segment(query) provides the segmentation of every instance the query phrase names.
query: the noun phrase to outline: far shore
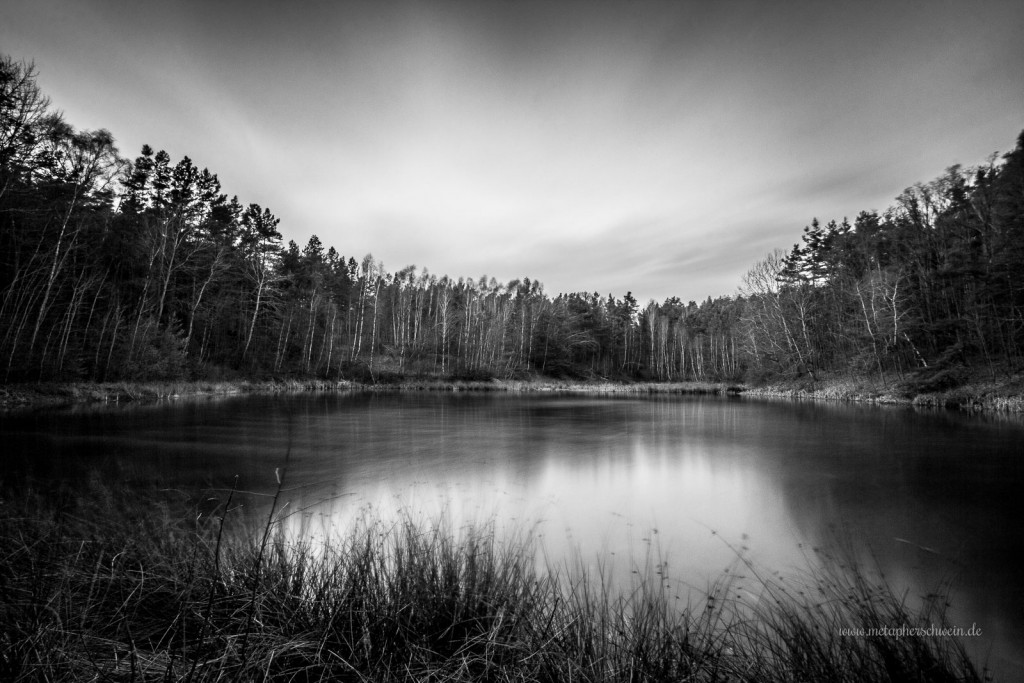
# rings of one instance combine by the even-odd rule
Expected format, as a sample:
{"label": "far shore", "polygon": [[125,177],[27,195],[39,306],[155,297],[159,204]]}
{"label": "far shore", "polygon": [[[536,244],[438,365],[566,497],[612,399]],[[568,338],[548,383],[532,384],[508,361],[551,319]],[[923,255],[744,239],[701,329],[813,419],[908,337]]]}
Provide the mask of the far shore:
{"label": "far shore", "polygon": [[795,379],[774,379],[762,384],[687,381],[683,382],[647,382],[602,380],[562,380],[540,377],[525,379],[464,380],[435,377],[399,379],[387,382],[363,383],[343,379],[289,378],[181,381],[25,383],[0,386],[0,409],[27,407],[56,407],[76,404],[147,403],[193,397],[214,397],[235,395],[316,392],[462,392],[549,393],[592,395],[638,395],[642,394],[739,395],[760,398],[804,399],[939,408],[954,408],[979,412],[1024,413],[1024,374],[994,379],[977,378],[954,388],[915,392],[895,379],[837,377],[812,379],[806,376]]}
{"label": "far shore", "polygon": [[0,408],[13,408],[21,406],[57,406],[85,403],[120,403],[160,401],[191,397],[314,392],[391,392],[402,391],[539,393],[543,392],[585,394],[715,394],[738,393],[744,390],[741,385],[707,382],[632,382],[537,379],[525,380],[458,380],[439,378],[418,378],[372,384],[344,380],[277,378],[257,380],[247,379],[220,381],[79,382],[10,384],[0,387]]}
{"label": "far shore", "polygon": [[756,386],[744,385],[743,394],[747,396],[871,403],[885,405],[902,405],[923,408],[955,409],[977,412],[1024,413],[1024,375],[1018,374],[993,378],[976,375],[956,387],[926,387],[922,391],[897,378],[861,378],[837,377],[814,380],[807,378],[784,380],[778,379]]}

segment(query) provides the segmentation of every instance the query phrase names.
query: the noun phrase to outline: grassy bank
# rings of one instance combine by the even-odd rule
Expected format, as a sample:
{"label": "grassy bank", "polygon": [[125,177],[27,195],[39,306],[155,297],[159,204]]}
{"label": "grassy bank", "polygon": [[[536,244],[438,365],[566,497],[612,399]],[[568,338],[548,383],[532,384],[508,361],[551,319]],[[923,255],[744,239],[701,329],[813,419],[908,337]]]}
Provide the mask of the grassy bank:
{"label": "grassy bank", "polygon": [[383,391],[393,390],[408,391],[492,391],[514,393],[553,393],[590,395],[613,394],[633,395],[654,394],[723,394],[730,391],[730,384],[707,382],[620,382],[601,380],[588,381],[578,380],[548,380],[539,378],[530,380],[489,380],[481,381],[429,378],[416,380],[403,380],[390,384],[363,385],[363,389]]}
{"label": "grassy bank", "polygon": [[342,382],[336,382],[313,378],[301,379],[194,381],[110,382],[104,383],[86,382],[13,384],[0,387],[0,407],[12,407],[32,405],[65,405],[79,403],[126,403],[136,401],[154,401],[174,399],[185,397],[224,396],[251,393],[280,393],[310,391],[332,391],[352,385]]}
{"label": "grassy bank", "polygon": [[980,373],[941,373],[925,378],[825,376],[813,380],[807,376],[787,379],[776,378],[759,384],[739,384],[715,382],[638,382],[595,380],[555,380],[539,377],[523,380],[488,379],[481,380],[422,377],[387,376],[374,383],[314,378],[283,378],[259,380],[86,383],[44,383],[0,386],[0,408],[27,406],[53,406],[80,403],[124,403],[136,401],[149,402],[184,398],[276,393],[369,391],[374,392],[422,391],[429,392],[461,392],[550,393],[584,395],[629,395],[674,394],[709,395],[742,394],[757,397],[777,397],[964,409],[978,411],[1024,413],[1024,375],[1018,373],[994,378]]}
{"label": "grassy bank", "polygon": [[222,494],[217,510],[199,516],[188,502],[138,496],[99,488],[86,496],[5,495],[0,513],[0,680],[212,681],[216,680],[329,681],[982,681],[956,638],[925,636],[850,636],[840,629],[943,625],[944,595],[916,608],[871,573],[826,557],[824,567],[786,578],[737,561],[738,572],[727,573],[703,595],[680,595],[663,576],[660,562],[639,565],[630,586],[619,587],[596,572],[556,566],[539,569],[529,536],[500,542],[490,528],[453,529],[443,523],[366,518],[328,545],[285,539],[272,518],[255,525],[243,522],[229,494]]}
{"label": "grassy bank", "polygon": [[82,403],[119,403],[170,400],[188,397],[224,396],[244,394],[293,393],[312,391],[331,392],[371,391],[380,392],[405,391],[437,391],[441,392],[480,391],[521,393],[548,392],[571,394],[721,394],[730,390],[729,384],[697,382],[660,383],[650,382],[636,382],[529,380],[457,380],[438,378],[415,378],[393,377],[386,382],[370,383],[312,378],[296,379],[292,378],[260,380],[85,383],[40,383],[0,386],[0,407],[39,406],[55,406]]}
{"label": "grassy bank", "polygon": [[770,381],[762,385],[745,387],[744,394],[752,396],[800,398],[948,408],[978,411],[1024,413],[1024,375],[1019,373],[1005,374],[993,377],[988,373],[956,370],[904,378],[892,376],[881,379],[877,376],[857,377],[822,377],[815,380],[808,378]]}

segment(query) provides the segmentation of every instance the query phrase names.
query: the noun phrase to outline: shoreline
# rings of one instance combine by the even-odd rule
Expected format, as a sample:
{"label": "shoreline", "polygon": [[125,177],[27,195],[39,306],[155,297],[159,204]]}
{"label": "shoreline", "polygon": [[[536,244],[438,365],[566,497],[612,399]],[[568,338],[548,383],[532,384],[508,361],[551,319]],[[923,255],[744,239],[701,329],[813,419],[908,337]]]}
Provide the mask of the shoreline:
{"label": "shoreline", "polygon": [[1000,380],[974,378],[959,386],[929,391],[909,391],[905,384],[891,378],[884,382],[874,379],[838,377],[816,380],[779,380],[765,385],[745,387],[743,394],[751,397],[864,403],[921,408],[950,409],[974,412],[1024,414],[1024,376],[1018,375]]}
{"label": "shoreline", "polygon": [[623,394],[716,394],[739,393],[744,389],[739,385],[705,382],[636,382],[533,380],[451,380],[439,378],[422,378],[390,383],[366,384],[345,380],[291,379],[212,381],[31,383],[0,385],[0,410],[27,407],[57,407],[82,404],[150,403],[183,398],[220,397],[237,395],[318,392],[451,392],[554,393],[588,395]]}
{"label": "shoreline", "polygon": [[455,380],[440,378],[417,378],[390,383],[366,384],[345,380],[279,378],[261,380],[197,381],[28,383],[0,385],[0,410],[93,404],[150,403],[188,398],[221,397],[249,394],[268,394],[318,392],[344,393],[367,392],[455,392],[550,393],[584,395],[734,395],[758,398],[849,402],[1000,413],[1024,413],[1024,374],[999,380],[974,379],[955,388],[914,392],[894,380],[835,377],[819,379],[776,380],[758,385],[721,382],[639,382],[600,380],[558,380],[537,378],[524,380]]}

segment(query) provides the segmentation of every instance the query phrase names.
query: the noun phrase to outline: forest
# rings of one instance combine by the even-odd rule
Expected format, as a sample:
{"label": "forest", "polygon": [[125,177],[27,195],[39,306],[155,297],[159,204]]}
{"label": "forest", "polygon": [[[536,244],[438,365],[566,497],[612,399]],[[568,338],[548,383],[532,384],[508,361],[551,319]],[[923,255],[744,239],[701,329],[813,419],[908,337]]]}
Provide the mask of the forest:
{"label": "forest", "polygon": [[777,378],[871,375],[890,383],[918,376],[947,386],[974,374],[1007,375],[1019,370],[1024,342],[1024,132],[1013,150],[974,167],[951,166],[939,178],[908,187],[883,211],[863,211],[852,221],[812,221],[791,251],[774,251],[748,270],[735,295],[696,302],[673,297],[660,303],[586,292],[551,295],[534,279],[442,278],[412,266],[390,273],[370,255],[357,259],[313,237],[303,246],[282,240],[280,219],[266,207],[227,196],[214,172],[145,145],[133,161],[121,156],[108,130],[75,130],[40,91],[34,65],[5,56],[0,59],[0,370],[3,382],[199,379],[302,376],[377,382],[420,376],[472,379],[532,377],[765,382]]}

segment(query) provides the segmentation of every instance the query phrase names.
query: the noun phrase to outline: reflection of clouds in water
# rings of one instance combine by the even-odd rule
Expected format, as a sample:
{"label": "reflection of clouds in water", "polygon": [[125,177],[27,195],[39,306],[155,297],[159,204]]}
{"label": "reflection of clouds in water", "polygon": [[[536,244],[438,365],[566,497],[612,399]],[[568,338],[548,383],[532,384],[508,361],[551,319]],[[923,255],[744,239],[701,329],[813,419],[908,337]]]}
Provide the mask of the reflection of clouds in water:
{"label": "reflection of clouds in water", "polygon": [[751,465],[750,453],[725,446],[719,449],[686,444],[650,449],[638,438],[627,451],[629,458],[595,458],[588,463],[570,463],[552,457],[538,483],[539,490],[558,498],[561,525],[572,530],[572,540],[584,553],[613,552],[628,558],[637,546],[656,541],[660,552],[693,579],[717,574],[736,560],[736,554],[726,543],[738,545],[746,535],[754,557],[771,561],[793,559],[784,551],[796,545],[788,515],[772,482]]}
{"label": "reflection of clouds in water", "polygon": [[[643,564],[651,552],[672,563],[674,577],[700,587],[736,561],[740,543],[751,546],[748,555],[776,566],[796,563],[793,525],[770,474],[758,467],[755,451],[728,443],[714,445],[676,435],[671,438],[645,428],[610,436],[599,431],[537,439],[528,434],[506,436],[507,457],[479,458],[472,444],[480,441],[449,435],[448,448],[442,453],[421,443],[417,456],[400,459],[385,477],[356,477],[358,485],[352,495],[315,507],[333,533],[344,533],[368,508],[381,519],[406,519],[427,523],[444,518],[455,528],[493,523],[499,533],[519,534],[528,529],[540,536],[544,558],[558,565],[569,562],[599,563],[627,577],[634,563]],[[515,457],[518,436],[530,437],[530,466]]]}

